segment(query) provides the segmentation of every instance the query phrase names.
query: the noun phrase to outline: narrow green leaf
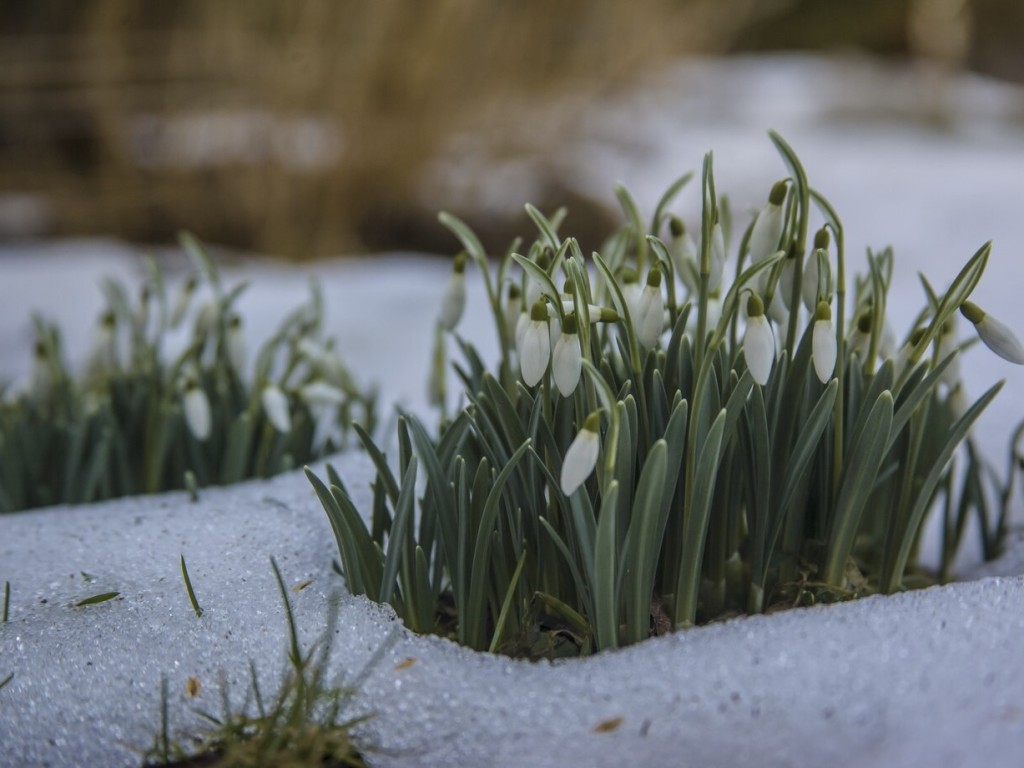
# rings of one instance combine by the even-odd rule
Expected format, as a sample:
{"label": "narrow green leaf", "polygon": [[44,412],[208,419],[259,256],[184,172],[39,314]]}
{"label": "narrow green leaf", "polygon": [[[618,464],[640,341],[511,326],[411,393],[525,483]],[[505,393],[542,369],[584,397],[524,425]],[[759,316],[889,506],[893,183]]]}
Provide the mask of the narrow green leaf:
{"label": "narrow green leaf", "polygon": [[846,463],[833,517],[824,575],[825,582],[832,586],[842,588],[847,560],[851,552],[865,504],[875,486],[878,471],[885,456],[885,448],[888,444],[893,414],[893,400],[890,392],[884,391],[874,402],[860,432],[846,456]]}
{"label": "narrow green leaf", "polygon": [[74,604],[75,607],[80,607],[102,603],[118,597],[120,593],[115,591],[102,593],[85,598],[79,601]]}
{"label": "narrow green leaf", "polygon": [[407,469],[403,477],[385,557],[380,590],[380,602],[392,603],[397,575],[403,552],[406,546],[406,531],[412,523],[416,490],[417,457],[412,455]]}
{"label": "narrow green leaf", "polygon": [[898,589],[918,530],[930,503],[934,489],[938,483],[954,450],[966,436],[976,420],[1000,390],[1005,382],[1001,381],[994,385],[977,401],[973,404],[953,426],[936,460],[916,493],[916,500],[901,531],[898,548],[893,548],[895,555],[893,559],[883,564],[881,589],[890,594]]}
{"label": "narrow green leaf", "polygon": [[490,557],[492,537],[502,492],[508,480],[522,458],[527,454],[530,445],[528,441],[517,449],[506,466],[500,472],[491,487],[476,534],[476,539],[473,551],[472,568],[467,605],[460,618],[460,623],[466,622],[467,645],[481,651],[484,647],[484,632],[486,623],[485,592],[489,585],[489,579],[487,575]]}
{"label": "narrow green leaf", "polygon": [[727,414],[724,408],[719,413],[698,450],[698,456],[692,489],[687,489],[688,501],[684,522],[682,563],[675,592],[676,602],[674,613],[675,626],[690,626],[695,622],[701,569],[708,526],[710,509],[722,454],[722,443]]}
{"label": "narrow green leaf", "polygon": [[492,653],[496,653],[501,643],[505,631],[505,627],[518,584],[522,574],[528,552],[525,547],[519,557],[515,570],[509,583],[495,627],[494,633],[488,651]]}
{"label": "narrow green leaf", "polygon": [[617,589],[617,566],[618,558],[616,533],[618,512],[618,483],[613,480],[608,486],[604,495],[598,520],[594,549],[594,570],[592,575],[594,612],[593,620],[598,650],[618,647],[619,603]]}
{"label": "narrow green leaf", "polygon": [[553,252],[559,251],[561,242],[557,234],[555,226],[535,207],[530,204],[526,204],[525,207],[526,212],[533,221],[541,234]]}
{"label": "narrow green leaf", "polygon": [[180,557],[180,564],[182,575],[190,603],[197,617],[201,618],[203,614],[203,610],[199,605],[196,598],[187,569],[186,563],[183,554]]}
{"label": "narrow green leaf", "polygon": [[[621,571],[623,582],[622,589],[626,612],[625,643],[637,643],[647,636],[650,620],[650,603],[652,598],[654,575],[668,508],[666,499],[670,500],[674,491],[674,483],[669,491],[668,474],[668,444],[664,438],[656,442],[645,461],[638,483],[632,510],[629,533],[629,546],[624,550]],[[675,434],[674,438],[682,442],[681,436]],[[673,481],[679,472],[673,472]]]}

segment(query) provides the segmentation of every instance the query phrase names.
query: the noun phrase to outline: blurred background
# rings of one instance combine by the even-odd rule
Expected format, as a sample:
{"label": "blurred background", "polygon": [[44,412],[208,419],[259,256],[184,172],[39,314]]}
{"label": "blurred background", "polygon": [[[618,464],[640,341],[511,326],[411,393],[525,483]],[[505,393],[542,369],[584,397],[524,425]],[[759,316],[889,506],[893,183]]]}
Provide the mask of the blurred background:
{"label": "blurred background", "polygon": [[925,69],[935,81],[965,70],[1017,82],[1024,81],[1024,4],[1017,0],[480,0],[373,0],[249,0],[146,2],[139,0],[4,0],[0,5],[0,239],[102,234],[151,245],[170,242],[183,227],[216,244],[297,260],[382,249],[452,252],[451,237],[435,223],[437,209],[451,210],[477,228],[489,249],[503,249],[515,233],[530,231],[521,207],[527,199],[542,208],[569,205],[573,233],[595,242],[616,222],[608,190],[582,191],[566,158],[593,106],[686,59],[781,51],[859,52]]}

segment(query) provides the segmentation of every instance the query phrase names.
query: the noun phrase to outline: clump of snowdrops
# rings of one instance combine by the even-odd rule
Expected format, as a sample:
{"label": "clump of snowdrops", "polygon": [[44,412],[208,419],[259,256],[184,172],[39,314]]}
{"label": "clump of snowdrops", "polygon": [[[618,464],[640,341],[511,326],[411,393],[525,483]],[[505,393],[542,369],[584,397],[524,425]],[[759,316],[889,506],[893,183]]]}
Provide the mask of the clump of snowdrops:
{"label": "clump of snowdrops", "polygon": [[[969,441],[970,428],[1001,387],[1000,382],[970,403],[959,380],[955,318],[962,313],[996,354],[1024,364],[1024,351],[1008,329],[968,300],[991,256],[988,243],[976,252],[944,292],[926,286],[925,306],[900,342],[885,319],[893,253],[867,253],[867,274],[847,283],[843,225],[830,203],[809,185],[799,159],[779,136],[771,135],[789,171],[743,231],[731,233],[728,204],[716,194],[711,155],[703,162],[699,229],[691,230],[669,207],[692,173],[672,184],[646,226],[627,191],[617,190],[628,223],[588,259],[574,239],[557,234],[562,214],[549,219],[528,205],[540,236],[525,250],[516,242],[494,270],[475,235],[452,215],[439,217],[463,245],[443,298],[432,390],[440,404],[445,400],[444,334],[454,334],[465,361],[455,366],[466,403],[433,434],[412,414],[398,420],[396,465],[361,431],[377,471],[367,525],[339,476],[328,467],[328,483],[308,473],[336,533],[343,573],[352,592],[390,603],[413,631],[445,634],[473,648],[533,657],[583,653],[612,648],[724,616],[895,590],[934,579],[915,566],[920,531],[930,508],[945,509],[944,576],[948,571],[969,518],[981,519],[988,555],[1001,543],[1017,454],[1003,488]],[[501,354],[493,371],[458,334],[467,260],[478,265],[493,315]],[[993,484],[1001,507],[987,504]]]}
{"label": "clump of snowdrops", "polygon": [[81,503],[139,493],[234,482],[254,476],[267,476],[306,463],[343,442],[353,418],[372,429],[375,414],[374,395],[357,386],[330,342],[322,340],[322,304],[318,287],[314,283],[310,302],[294,311],[255,355],[251,379],[242,318],[234,307],[246,284],[225,288],[216,267],[195,239],[183,235],[183,243],[195,262],[196,273],[171,292],[160,269],[152,262],[136,302],[117,280],[104,281],[105,303],[83,373],[77,374],[67,366],[59,329],[37,317],[33,370],[22,391],[0,392],[0,513],[59,503]]}

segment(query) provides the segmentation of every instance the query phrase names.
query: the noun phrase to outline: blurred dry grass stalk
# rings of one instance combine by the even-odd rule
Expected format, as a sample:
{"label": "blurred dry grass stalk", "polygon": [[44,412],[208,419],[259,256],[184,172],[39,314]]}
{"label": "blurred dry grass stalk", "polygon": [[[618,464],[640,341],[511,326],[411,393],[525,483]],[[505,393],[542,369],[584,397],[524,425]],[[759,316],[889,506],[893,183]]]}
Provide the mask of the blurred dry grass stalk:
{"label": "blurred dry grass stalk", "polygon": [[[755,0],[547,0],[326,1],[145,2],[141,0],[103,0],[70,4],[13,0],[6,13],[0,10],[0,91],[0,191],[34,192],[51,200],[56,232],[116,232],[139,240],[161,240],[185,225],[209,240],[295,258],[323,255],[399,237],[420,209],[444,206],[445,200],[422,201],[418,186],[424,169],[454,132],[481,132],[491,137],[512,126],[529,133],[530,107],[558,99],[558,120],[571,120],[574,106],[675,55],[721,49]],[[546,124],[537,146],[556,141]],[[55,4],[64,10],[54,33]]]}

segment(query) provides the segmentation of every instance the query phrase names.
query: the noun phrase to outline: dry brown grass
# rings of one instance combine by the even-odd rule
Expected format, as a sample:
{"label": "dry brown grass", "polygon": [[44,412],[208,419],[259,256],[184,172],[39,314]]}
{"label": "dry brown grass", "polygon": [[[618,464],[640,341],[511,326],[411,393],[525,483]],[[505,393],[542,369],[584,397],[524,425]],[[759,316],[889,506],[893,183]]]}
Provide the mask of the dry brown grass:
{"label": "dry brown grass", "polygon": [[[164,240],[185,226],[209,240],[299,258],[403,239],[402,231],[415,231],[425,210],[445,206],[445,200],[423,201],[420,187],[424,168],[454,132],[478,132],[493,137],[512,125],[523,135],[526,106],[558,98],[567,115],[590,97],[678,54],[718,49],[727,40],[754,0],[561,0],[480,1],[322,0],[151,3],[138,0],[107,0],[70,4],[25,0],[0,13],[0,90],[0,191],[37,192],[51,201],[57,232],[115,232],[140,240]],[[176,141],[181,119],[212,115],[245,116],[202,163],[152,163]],[[311,118],[339,143],[311,168],[297,169],[280,155],[280,134]],[[548,151],[556,137],[536,135],[537,151]],[[236,157],[238,146],[250,146],[249,158]]]}

